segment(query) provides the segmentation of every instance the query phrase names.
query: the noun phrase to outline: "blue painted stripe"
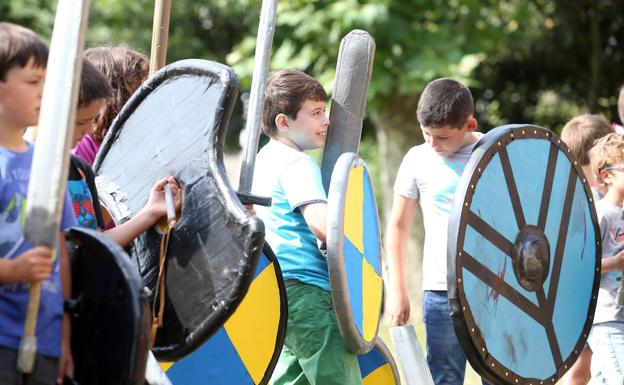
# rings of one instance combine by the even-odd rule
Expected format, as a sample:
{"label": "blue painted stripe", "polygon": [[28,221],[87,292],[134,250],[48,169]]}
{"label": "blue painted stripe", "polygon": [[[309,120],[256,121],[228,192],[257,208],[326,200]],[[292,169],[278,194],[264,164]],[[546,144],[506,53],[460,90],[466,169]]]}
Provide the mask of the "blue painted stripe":
{"label": "blue painted stripe", "polygon": [[175,363],[166,373],[173,384],[178,385],[209,385],[224,384],[253,385],[254,383],[241,359],[238,355],[224,328],[222,326],[212,337],[195,351],[181,360]]}
{"label": "blue painted stripe", "polygon": [[363,296],[362,273],[362,255],[346,236],[344,238],[344,249],[345,267],[349,292],[351,308],[354,320],[360,335],[363,335]]}
{"label": "blue painted stripe", "polygon": [[380,240],[378,214],[376,206],[375,198],[371,184],[370,176],[367,169],[364,169],[363,202],[363,232],[364,254],[365,258],[371,265],[379,276],[381,276],[380,258],[379,249]]}
{"label": "blue painted stripe", "polygon": [[269,260],[264,253],[265,252],[262,252],[258,260],[258,262],[253,278],[254,281],[266,267],[269,266],[270,262]]}
{"label": "blue painted stripe", "polygon": [[358,355],[358,360],[362,377],[363,379],[375,370],[384,365],[388,363],[385,357],[380,353],[376,347],[367,353],[363,355]]}

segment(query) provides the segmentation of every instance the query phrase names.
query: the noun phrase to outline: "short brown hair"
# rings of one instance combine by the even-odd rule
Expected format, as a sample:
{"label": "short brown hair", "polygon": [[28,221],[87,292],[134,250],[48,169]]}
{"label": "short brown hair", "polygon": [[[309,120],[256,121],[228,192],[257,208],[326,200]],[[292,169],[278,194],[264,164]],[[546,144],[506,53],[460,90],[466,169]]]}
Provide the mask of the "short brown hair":
{"label": "short brown hair", "polygon": [[104,74],[113,90],[113,96],[109,98],[102,112],[97,118],[93,138],[97,141],[101,142],[106,134],[111,124],[129,98],[148,76],[149,64],[146,56],[141,53],[124,46],[107,46],[101,47],[91,48],[85,51],[84,57]]}
{"label": "short brown hair", "polygon": [[45,68],[47,64],[48,54],[48,48],[45,42],[35,33],[29,29],[13,23],[5,22],[0,22],[0,81],[5,81],[7,73],[14,67],[25,67],[32,58],[35,67],[41,68]]}
{"label": "short brown hair", "polygon": [[624,161],[624,134],[612,133],[597,140],[594,146],[590,151],[589,154],[591,162],[591,169],[597,183],[598,188],[602,191],[606,193],[608,187],[600,177],[601,171],[605,169],[605,167]]}
{"label": "short brown hair", "polygon": [[590,164],[588,152],[593,147],[596,140],[613,132],[613,131],[606,119],[597,115],[585,114],[573,118],[565,124],[561,132],[561,138],[571,150],[571,154],[579,161],[582,166]]}
{"label": "short brown hair", "polygon": [[113,92],[108,80],[101,71],[100,71],[92,64],[86,60],[83,60],[82,67],[80,86],[78,106],[83,107],[88,105],[94,101],[99,100],[103,101],[111,97]]}
{"label": "short brown hair", "polygon": [[447,78],[440,78],[432,81],[427,85],[420,97],[417,108],[417,119],[422,127],[435,128],[440,128],[448,125],[452,128],[462,128],[469,116],[474,115],[474,102],[470,90],[463,84],[453,79]]}
{"label": "short brown hair", "polygon": [[312,77],[298,70],[282,69],[271,73],[267,78],[264,96],[264,104],[262,118],[262,128],[264,133],[271,138],[277,136],[277,128],[275,122],[276,116],[282,113],[295,120],[298,112],[305,100],[322,101],[327,101],[327,96],[326,92],[320,83]]}
{"label": "short brown hair", "polygon": [[620,123],[624,124],[624,86],[623,84],[620,88],[618,100],[618,111],[620,122]]}

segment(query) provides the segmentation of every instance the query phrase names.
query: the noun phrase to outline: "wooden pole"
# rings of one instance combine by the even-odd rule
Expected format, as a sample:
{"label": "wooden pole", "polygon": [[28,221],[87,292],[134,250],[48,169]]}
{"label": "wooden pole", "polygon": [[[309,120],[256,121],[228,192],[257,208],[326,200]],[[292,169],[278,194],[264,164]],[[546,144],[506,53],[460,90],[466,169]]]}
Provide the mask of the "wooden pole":
{"label": "wooden pole", "polygon": [[149,76],[151,76],[159,69],[166,65],[166,60],[169,26],[172,0],[155,0],[152,40],[150,58]]}

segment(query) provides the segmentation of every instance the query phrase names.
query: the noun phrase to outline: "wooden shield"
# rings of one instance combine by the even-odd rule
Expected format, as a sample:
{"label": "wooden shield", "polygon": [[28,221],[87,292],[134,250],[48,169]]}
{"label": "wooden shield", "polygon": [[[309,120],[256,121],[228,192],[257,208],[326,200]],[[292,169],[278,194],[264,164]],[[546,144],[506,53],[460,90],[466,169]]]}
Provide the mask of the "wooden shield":
{"label": "wooden shield", "polygon": [[530,125],[511,125],[497,128],[486,134],[476,146],[459,183],[449,223],[448,254],[448,293],[455,330],[472,366],[484,377],[497,384],[554,384],[573,363],[582,350],[592,323],[600,277],[600,238],[591,192],[580,166],[571,157],[565,144],[549,130]]}
{"label": "wooden shield", "polygon": [[362,385],[401,385],[400,376],[394,358],[387,347],[381,339],[377,337],[374,348],[367,353],[358,356],[358,360],[362,377]]}
{"label": "wooden shield", "polygon": [[363,354],[373,348],[376,340],[383,294],[383,286],[381,274],[381,248],[378,216],[372,182],[364,161],[353,153],[345,153],[338,158],[332,176],[328,197],[328,227],[327,240],[328,264],[331,290],[339,328],[346,345],[354,353]]}
{"label": "wooden shield", "polygon": [[265,243],[249,290],[235,312],[215,334],[195,351],[177,362],[164,362],[160,364],[174,385],[227,385],[231,384],[244,385],[267,385],[278,359],[284,342],[287,319],[287,303],[284,283],[278,261],[269,246]]}
{"label": "wooden shield", "polygon": [[[238,92],[237,78],[229,67],[215,62],[192,59],[174,63],[161,69],[132,96],[112,125],[95,162],[96,181],[101,198],[117,223],[124,222],[138,212],[146,202],[152,185],[159,179],[168,175],[174,175],[183,189],[183,206],[179,220],[171,235],[166,261],[166,300],[163,327],[159,329],[152,351],[159,360],[176,361],[197,348],[215,332],[235,310],[249,287],[263,243],[264,232],[262,223],[243,209],[229,183],[222,161],[224,136],[230,114]],[[131,253],[148,288],[154,292],[158,273],[159,247],[162,236],[156,229],[151,229],[136,239],[131,247]]]}
{"label": "wooden shield", "polygon": [[72,350],[75,367],[75,380],[81,384],[143,384],[149,344],[150,313],[147,294],[144,288],[142,280],[127,254],[116,244],[107,237],[93,230],[72,227],[67,233],[71,260],[72,282],[72,296],[69,307],[69,312],[72,316]]}

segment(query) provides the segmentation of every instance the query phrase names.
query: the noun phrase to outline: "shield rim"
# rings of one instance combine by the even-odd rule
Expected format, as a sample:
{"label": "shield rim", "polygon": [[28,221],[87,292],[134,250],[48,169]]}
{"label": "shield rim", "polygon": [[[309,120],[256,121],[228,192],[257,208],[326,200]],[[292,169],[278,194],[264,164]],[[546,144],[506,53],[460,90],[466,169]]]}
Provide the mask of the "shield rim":
{"label": "shield rim", "polygon": [[[525,124],[510,124],[493,129],[478,141],[459,181],[449,220],[449,226],[447,248],[447,275],[448,297],[454,328],[461,346],[474,369],[483,377],[495,383],[536,385],[540,383],[555,383],[572,365],[581,353],[592,325],[600,279],[601,241],[597,218],[590,187],[578,162],[571,157],[569,147],[553,132],[540,126]],[[490,355],[477,327],[463,289],[463,276],[457,253],[458,246],[463,245],[467,220],[464,208],[472,198],[474,191],[470,186],[476,186],[481,176],[479,171],[485,169],[501,146],[520,139],[541,139],[550,141],[557,149],[566,155],[584,189],[586,196],[597,242],[594,280],[588,314],[581,335],[572,352],[556,369],[553,375],[544,380],[521,377],[512,370],[503,366],[500,362]]]}
{"label": "shield rim", "polygon": [[[363,159],[353,152],[346,152],[341,155],[336,162],[332,175],[328,196],[327,218],[328,228],[326,240],[327,248],[327,256],[331,292],[339,330],[345,344],[350,351],[356,354],[363,354],[368,352],[375,346],[376,337],[369,342],[360,334],[354,320],[351,308],[350,296],[344,261],[344,220],[347,183],[351,169],[362,166],[367,172],[370,186],[375,197],[373,186],[368,169]],[[379,313],[374,336],[377,336],[381,319],[381,311],[383,304],[383,294],[384,288],[382,279],[382,300],[380,304]],[[383,267],[382,246],[379,225],[377,220],[379,239],[379,264]],[[348,310],[347,311],[339,310],[339,308]]]}

